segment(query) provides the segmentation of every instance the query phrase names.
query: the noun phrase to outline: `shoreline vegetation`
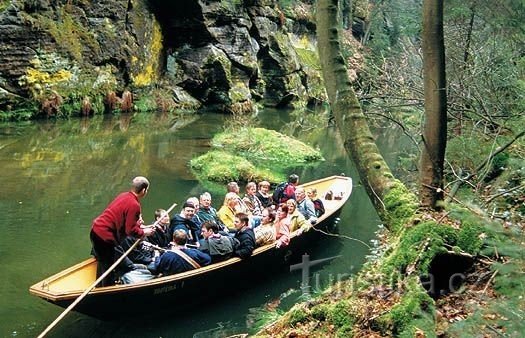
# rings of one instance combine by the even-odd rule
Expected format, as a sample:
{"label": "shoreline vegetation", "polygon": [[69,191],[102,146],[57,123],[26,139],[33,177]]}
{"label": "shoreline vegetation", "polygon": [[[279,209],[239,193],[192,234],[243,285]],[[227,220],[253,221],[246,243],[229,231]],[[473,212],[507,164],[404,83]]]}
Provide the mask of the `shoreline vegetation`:
{"label": "shoreline vegetation", "polygon": [[523,331],[524,295],[523,275],[525,264],[524,245],[520,229],[505,228],[499,223],[477,214],[468,209],[450,205],[449,211],[437,213],[424,213],[412,219],[413,226],[403,229],[397,236],[383,229],[378,232],[378,242],[367,262],[359,273],[346,280],[336,283],[317,296],[297,304],[275,320],[275,314],[264,314],[273,321],[261,326],[255,337],[301,337],[314,336],[337,337],[445,337],[476,336],[481,332],[488,335],[514,336]]}

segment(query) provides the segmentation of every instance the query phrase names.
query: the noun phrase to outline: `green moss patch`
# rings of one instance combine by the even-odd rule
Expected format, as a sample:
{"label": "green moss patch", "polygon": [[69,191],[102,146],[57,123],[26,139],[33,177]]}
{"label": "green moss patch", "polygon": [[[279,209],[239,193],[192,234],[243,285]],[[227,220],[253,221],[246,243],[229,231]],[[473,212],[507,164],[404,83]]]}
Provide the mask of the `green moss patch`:
{"label": "green moss patch", "polygon": [[267,169],[255,167],[251,162],[244,158],[224,151],[214,150],[189,161],[191,168],[198,173],[198,177],[204,180],[216,182],[226,182],[243,180],[248,181],[254,180],[257,181],[264,180],[278,181],[284,178],[273,173]]}
{"label": "green moss patch", "polygon": [[261,128],[233,128],[218,134],[212,140],[212,151],[191,160],[190,165],[196,176],[203,180],[218,182],[264,180],[276,183],[286,179],[288,169],[311,164],[318,161],[324,160],[320,152],[299,141],[275,131]]}
{"label": "green moss patch", "polygon": [[293,167],[299,164],[306,164],[313,161],[324,160],[319,151],[299,141],[275,131],[262,128],[242,128],[232,131],[228,131],[218,134],[213,138],[212,143],[214,147],[223,149],[254,161],[265,163],[269,165],[277,165],[281,167]]}
{"label": "green moss patch", "polygon": [[387,258],[383,268],[386,275],[391,275],[398,272],[405,273],[410,265],[421,274],[426,274],[432,260],[436,254],[446,251],[444,244],[446,243],[452,246],[456,244],[457,240],[457,231],[448,225],[438,224],[434,221],[427,221],[418,224],[415,226],[407,229],[397,246]]}
{"label": "green moss patch", "polygon": [[399,336],[414,337],[413,333],[417,329],[424,332],[426,331],[429,333],[434,331],[434,319],[432,314],[434,311],[433,300],[428,296],[426,292],[421,286],[417,277],[412,277],[405,280],[406,284],[406,292],[397,304],[393,306],[391,310],[387,313],[379,317],[376,322],[381,332],[385,334],[392,334]]}
{"label": "green moss patch", "polygon": [[402,229],[404,224],[408,223],[409,220],[414,217],[418,208],[418,202],[415,195],[408,191],[405,185],[398,181],[390,188],[388,193],[384,198],[385,209],[386,209],[389,220],[390,229],[394,232],[396,232]]}

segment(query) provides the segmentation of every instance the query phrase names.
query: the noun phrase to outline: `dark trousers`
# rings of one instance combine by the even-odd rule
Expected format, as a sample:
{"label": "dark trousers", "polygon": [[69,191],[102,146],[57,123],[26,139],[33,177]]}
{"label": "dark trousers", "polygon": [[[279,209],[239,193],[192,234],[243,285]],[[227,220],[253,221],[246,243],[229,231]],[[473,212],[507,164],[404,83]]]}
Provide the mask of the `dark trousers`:
{"label": "dark trousers", "polygon": [[[97,260],[97,278],[98,278],[111,267],[116,260],[115,247],[113,243],[106,242],[101,239],[91,230],[90,234],[90,238],[92,243],[92,254]],[[116,277],[115,271],[111,271],[101,282],[98,286],[109,286],[115,284]]]}

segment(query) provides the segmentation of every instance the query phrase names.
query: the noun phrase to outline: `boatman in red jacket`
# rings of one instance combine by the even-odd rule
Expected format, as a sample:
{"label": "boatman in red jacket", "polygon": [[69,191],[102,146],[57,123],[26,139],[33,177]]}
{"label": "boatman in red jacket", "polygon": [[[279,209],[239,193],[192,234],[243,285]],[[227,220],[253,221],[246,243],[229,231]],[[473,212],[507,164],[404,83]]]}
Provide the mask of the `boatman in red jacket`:
{"label": "boatman in red jacket", "polygon": [[[141,215],[141,208],[140,199],[147,194],[149,186],[149,182],[146,177],[138,176],[133,179],[132,183],[132,187],[130,191],[119,194],[93,222],[90,237],[92,244],[92,253],[97,260],[97,278],[101,276],[120,256],[115,249],[127,236],[133,236],[138,239],[144,235],[149,236],[155,232],[155,227],[146,227],[142,228],[143,222]],[[113,271],[101,282],[101,286],[113,285],[116,277]]]}

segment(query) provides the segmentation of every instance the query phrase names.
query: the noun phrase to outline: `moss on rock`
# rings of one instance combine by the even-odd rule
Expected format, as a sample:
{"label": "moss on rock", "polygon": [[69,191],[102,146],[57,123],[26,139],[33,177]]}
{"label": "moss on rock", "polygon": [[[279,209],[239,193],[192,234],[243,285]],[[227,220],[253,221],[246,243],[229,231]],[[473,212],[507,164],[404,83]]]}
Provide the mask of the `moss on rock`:
{"label": "moss on rock", "polygon": [[276,165],[285,168],[292,167],[303,164],[307,164],[313,161],[320,161],[324,160],[320,152],[305,144],[288,136],[275,131],[262,128],[242,128],[226,131],[215,136],[212,141],[212,145],[214,146],[250,159],[268,167]]}
{"label": "moss on rock", "polygon": [[418,202],[415,195],[410,192],[400,181],[397,181],[389,190],[383,201],[388,215],[390,228],[394,233],[402,229],[404,224],[409,223],[408,221],[415,216],[418,206]]}
{"label": "moss on rock", "polygon": [[255,167],[251,162],[244,158],[224,151],[217,150],[213,150],[205,154],[191,160],[190,165],[199,179],[217,182],[244,181],[254,180],[258,181],[263,180],[278,180],[282,177],[276,176],[266,169]]}
{"label": "moss on rock", "polygon": [[196,176],[203,180],[218,182],[261,180],[266,180],[272,183],[277,183],[284,180],[287,175],[286,170],[293,167],[309,165],[315,162],[324,160],[320,152],[299,141],[275,131],[262,128],[233,127],[215,136],[212,141],[212,151],[191,160],[190,164]]}

